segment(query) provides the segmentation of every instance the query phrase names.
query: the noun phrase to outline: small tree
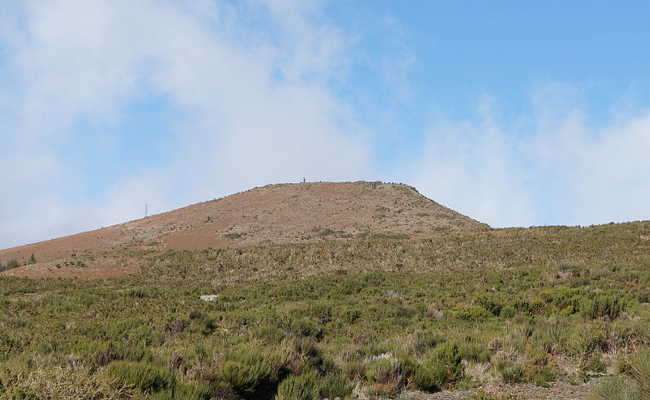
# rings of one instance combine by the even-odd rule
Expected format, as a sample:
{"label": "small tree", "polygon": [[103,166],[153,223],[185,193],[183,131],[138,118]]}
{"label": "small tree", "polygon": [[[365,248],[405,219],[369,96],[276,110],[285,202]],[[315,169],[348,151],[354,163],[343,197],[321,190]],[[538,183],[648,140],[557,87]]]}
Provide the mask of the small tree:
{"label": "small tree", "polygon": [[29,264],[35,264],[37,262],[34,254],[32,254],[29,259]]}

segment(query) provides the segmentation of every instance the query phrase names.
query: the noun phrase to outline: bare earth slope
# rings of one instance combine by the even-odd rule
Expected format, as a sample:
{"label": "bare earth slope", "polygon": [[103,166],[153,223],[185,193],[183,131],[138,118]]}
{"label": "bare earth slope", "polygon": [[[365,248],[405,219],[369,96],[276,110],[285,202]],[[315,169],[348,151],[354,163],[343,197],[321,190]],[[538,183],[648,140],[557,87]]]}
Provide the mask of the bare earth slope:
{"label": "bare earth slope", "polygon": [[[117,250],[140,249],[188,249],[234,247],[271,243],[296,243],[326,240],[344,240],[376,236],[407,237],[424,237],[439,233],[463,230],[484,230],[487,226],[447,208],[421,195],[413,188],[405,185],[376,182],[316,183],[270,185],[161,214],[93,231],[0,251],[0,262],[15,259],[24,264],[33,253],[39,263],[8,271],[3,274],[19,276],[85,277],[89,278],[119,275],[136,269],[138,265],[130,265],[128,259],[117,259],[114,255]],[[83,266],[83,273],[76,267],[72,276],[69,272],[72,266]]]}

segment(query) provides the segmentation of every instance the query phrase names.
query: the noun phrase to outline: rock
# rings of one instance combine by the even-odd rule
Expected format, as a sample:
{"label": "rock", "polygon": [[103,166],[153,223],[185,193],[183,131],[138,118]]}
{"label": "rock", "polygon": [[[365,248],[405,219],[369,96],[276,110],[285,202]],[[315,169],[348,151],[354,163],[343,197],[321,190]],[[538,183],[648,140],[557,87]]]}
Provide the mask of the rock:
{"label": "rock", "polygon": [[217,295],[202,295],[201,294],[200,299],[207,302],[213,302],[217,300],[219,296]]}

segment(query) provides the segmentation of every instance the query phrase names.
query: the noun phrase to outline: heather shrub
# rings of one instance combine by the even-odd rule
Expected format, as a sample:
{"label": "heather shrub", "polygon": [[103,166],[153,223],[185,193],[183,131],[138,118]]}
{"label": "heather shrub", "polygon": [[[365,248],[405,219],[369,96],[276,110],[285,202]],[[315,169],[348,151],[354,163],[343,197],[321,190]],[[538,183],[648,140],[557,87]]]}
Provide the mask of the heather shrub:
{"label": "heather shrub", "polygon": [[326,398],[332,399],[337,398],[346,398],[350,396],[352,392],[352,387],[347,380],[338,375],[330,375],[323,377],[313,373],[288,377],[279,384],[275,400],[316,400]]}
{"label": "heather shrub", "polygon": [[222,382],[227,384],[240,396],[246,398],[258,398],[264,394],[273,393],[282,377],[287,373],[285,369],[287,361],[283,354],[264,351],[263,349],[251,346],[242,348],[235,352],[230,353],[211,378],[213,382]]}
{"label": "heather shrub", "polygon": [[597,385],[589,399],[596,400],[645,400],[649,397],[644,397],[641,392],[637,383],[627,378],[619,377],[612,377]]}
{"label": "heather shrub", "polygon": [[496,365],[497,370],[498,370],[502,377],[502,380],[507,383],[521,383],[526,382],[526,378],[525,373],[523,367],[512,362],[507,360],[499,360]]}
{"label": "heather shrub", "polygon": [[292,376],[282,381],[278,387],[277,393],[275,397],[276,400],[319,400],[319,391],[318,378],[313,374],[306,374],[308,375]]}
{"label": "heather shrub", "polygon": [[461,379],[463,374],[462,358],[457,344],[452,342],[445,342],[436,348],[431,356],[422,363],[422,368],[419,372],[420,376],[416,375],[418,382],[418,386],[427,387],[430,392],[434,387],[440,387],[447,386]]}
{"label": "heather shrub", "polygon": [[330,399],[341,398],[348,398],[352,394],[353,386],[349,381],[339,374],[335,374],[331,375],[327,375],[321,378],[319,386],[319,392],[320,398],[326,398]]}
{"label": "heather shrub", "polygon": [[146,393],[157,392],[166,389],[173,389],[176,383],[175,377],[170,372],[158,367],[148,364],[132,362],[118,361],[110,364],[107,366],[109,376],[113,379],[115,384],[119,386],[132,386]]}

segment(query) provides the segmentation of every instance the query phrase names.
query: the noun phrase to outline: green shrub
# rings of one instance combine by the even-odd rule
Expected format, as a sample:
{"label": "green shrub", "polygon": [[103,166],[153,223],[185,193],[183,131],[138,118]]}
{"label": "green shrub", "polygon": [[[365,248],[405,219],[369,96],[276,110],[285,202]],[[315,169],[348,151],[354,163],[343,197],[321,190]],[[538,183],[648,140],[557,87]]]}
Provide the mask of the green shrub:
{"label": "green shrub", "polygon": [[319,391],[318,379],[315,374],[305,374],[307,375],[292,376],[282,381],[278,387],[277,393],[275,397],[276,400],[317,400],[320,398]]}
{"label": "green shrub", "polygon": [[511,318],[515,316],[516,314],[516,310],[513,305],[506,305],[501,309],[500,313],[500,317],[505,318]]}
{"label": "green shrub", "polygon": [[314,373],[311,373],[298,376],[292,376],[282,381],[278,387],[277,394],[275,400],[316,400],[326,398],[332,399],[337,398],[345,398],[351,395],[352,391],[352,385],[339,375],[329,375],[322,378]]}
{"label": "green shrub", "polygon": [[532,383],[538,386],[547,387],[549,386],[549,383],[555,381],[558,377],[558,370],[549,366],[544,366],[534,365],[530,366],[526,369],[526,378],[527,382]]}
{"label": "green shrub", "polygon": [[609,343],[605,326],[598,324],[596,325],[584,326],[577,330],[576,334],[573,335],[572,342],[570,345],[574,354],[579,355],[583,355],[590,354],[595,351],[599,351],[606,352],[609,348]]}
{"label": "green shrub", "polygon": [[638,352],[637,355],[632,358],[628,372],[628,374],[638,385],[640,391],[645,398],[650,398],[650,349],[645,349]]}
{"label": "green shrub", "polygon": [[150,397],[153,400],[209,400],[213,398],[209,389],[201,385],[195,384],[185,384],[177,383],[175,388],[159,392]]}
{"label": "green shrub", "polygon": [[302,337],[309,337],[317,340],[321,340],[323,338],[324,332],[322,327],[320,323],[308,318],[301,318],[299,319],[292,319],[289,321],[288,328],[289,333],[295,336]]}
{"label": "green shrub", "polygon": [[286,359],[282,354],[265,351],[262,349],[254,347],[239,349],[240,351],[229,354],[227,360],[221,364],[212,380],[226,383],[240,396],[246,398],[260,398],[264,394],[273,393],[279,382],[285,373]]}
{"label": "green shrub", "polygon": [[3,266],[0,262],[0,272],[12,269],[18,268],[20,265],[18,261],[14,259],[10,260],[9,260],[6,265]]}
{"label": "green shrub", "polygon": [[421,386],[431,388],[438,387],[442,387],[456,382],[462,378],[463,372],[462,360],[458,345],[452,342],[446,342],[437,347],[432,357],[424,362],[420,371],[419,381]]}
{"label": "green shrub", "polygon": [[347,398],[352,394],[353,388],[352,384],[342,376],[338,374],[328,375],[321,379],[319,386],[319,390],[320,398],[326,398],[330,399],[341,398]]}
{"label": "green shrub", "polygon": [[455,310],[456,317],[462,320],[468,321],[472,321],[476,322],[479,321],[483,321],[493,315],[482,307],[467,307],[465,308],[459,308]]}
{"label": "green shrub", "polygon": [[491,355],[485,346],[479,343],[464,343],[459,346],[460,355],[463,360],[480,363],[486,362],[490,360]]}
{"label": "green shrub", "polygon": [[387,384],[392,383],[400,386],[402,379],[400,364],[397,360],[383,359],[372,363],[366,370],[366,378],[371,383]]}
{"label": "green shrub", "polygon": [[581,313],[585,317],[590,319],[605,318],[612,320],[618,318],[622,312],[626,310],[629,304],[622,293],[615,291],[597,293],[593,293],[580,289],[561,287],[562,288],[549,289],[542,292],[541,295],[545,302],[553,305],[559,309],[565,314]]}
{"label": "green shrub", "polygon": [[619,317],[628,307],[628,303],[622,295],[617,293],[600,293],[583,300],[580,306],[582,314],[586,317],[591,319],[602,318],[606,318],[613,320]]}
{"label": "green shrub", "polygon": [[581,370],[585,372],[594,372],[601,373],[606,372],[607,365],[602,361],[602,359],[598,353],[594,353],[582,360],[580,367]]}
{"label": "green shrub", "polygon": [[501,312],[504,307],[502,304],[493,297],[489,296],[481,296],[477,301],[478,304],[491,314],[495,316],[500,316]]}
{"label": "green shrub", "polygon": [[500,373],[502,377],[503,382],[508,383],[521,383],[526,382],[526,378],[524,370],[521,366],[507,360],[501,360],[497,362],[496,367]]}
{"label": "green shrub", "polygon": [[165,389],[170,389],[174,388],[176,382],[173,374],[161,368],[146,364],[133,362],[119,361],[109,364],[107,368],[109,376],[113,379],[116,385],[121,386],[132,386],[146,393],[156,392]]}
{"label": "green shrub", "polygon": [[253,336],[261,340],[264,344],[271,345],[276,345],[281,343],[285,339],[286,335],[285,331],[278,327],[274,325],[268,324],[264,324],[254,328],[252,332]]}
{"label": "green shrub", "polygon": [[136,362],[143,361],[151,361],[153,357],[150,349],[140,344],[133,344],[121,341],[104,343],[92,356],[91,359],[92,366],[101,367],[107,365],[113,361],[132,361]]}
{"label": "green shrub", "polygon": [[554,381],[557,377],[557,371],[549,366],[543,365],[529,365],[523,366],[508,360],[499,360],[495,365],[497,370],[501,374],[503,382],[508,383],[532,383],[539,386],[547,386],[548,382]]}
{"label": "green shrub", "polygon": [[436,346],[441,343],[446,339],[439,334],[435,332],[431,331],[419,331],[413,334],[413,351],[417,354],[424,354],[429,350],[436,347]]}
{"label": "green shrub", "polygon": [[359,361],[351,361],[344,365],[343,370],[343,375],[350,380],[356,380],[363,379],[366,375],[367,366],[363,362]]}
{"label": "green shrub", "polygon": [[259,387],[267,384],[273,381],[273,371],[270,364],[264,363],[246,364],[234,361],[226,361],[219,367],[218,378],[229,384],[239,394],[244,395],[254,393]]}
{"label": "green shrub", "polygon": [[544,304],[540,301],[531,301],[524,299],[517,299],[505,307],[510,307],[514,309],[516,313],[522,313],[527,314],[533,316],[541,313],[544,308]]}
{"label": "green shrub", "polygon": [[608,379],[596,386],[590,398],[594,400],[645,400],[649,397],[643,397],[637,383],[627,378],[615,377]]}
{"label": "green shrub", "polygon": [[436,392],[440,390],[442,382],[440,378],[441,374],[432,369],[430,366],[420,365],[415,371],[414,375],[412,377],[412,381],[416,388],[422,391],[427,392]]}
{"label": "green shrub", "polygon": [[294,340],[292,356],[289,360],[289,367],[294,374],[299,375],[314,370],[323,373],[327,373],[332,367],[330,361],[323,358],[321,352],[312,339],[299,337]]}

